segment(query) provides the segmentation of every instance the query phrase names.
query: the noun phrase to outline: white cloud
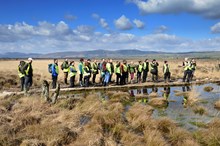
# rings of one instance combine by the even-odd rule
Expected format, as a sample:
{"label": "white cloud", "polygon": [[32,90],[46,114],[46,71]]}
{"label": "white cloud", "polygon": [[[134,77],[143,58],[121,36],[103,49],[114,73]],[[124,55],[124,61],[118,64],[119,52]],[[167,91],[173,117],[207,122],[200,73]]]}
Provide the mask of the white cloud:
{"label": "white cloud", "polygon": [[169,28],[163,25],[159,26],[157,29],[156,27],[155,33],[165,33],[168,29]]}
{"label": "white cloud", "polygon": [[211,27],[211,32],[215,34],[220,33],[220,22],[218,22],[218,23]]}
{"label": "white cloud", "polygon": [[141,20],[134,19],[133,22],[136,26],[137,28],[142,29],[146,26],[145,25],[144,22],[140,21]]}
{"label": "white cloud", "polygon": [[24,23],[16,23],[12,25],[0,25],[0,53],[8,52],[12,52],[16,51],[29,53],[33,52],[40,53],[44,53],[62,51],[77,51],[84,50],[105,49],[109,50],[130,49],[135,49],[157,51],[167,51],[172,52],[179,51],[183,52],[188,51],[196,51],[215,50],[219,50],[220,42],[220,38],[207,39],[199,40],[193,40],[179,37],[175,35],[171,35],[164,33],[149,34],[142,36],[137,36],[133,34],[129,33],[106,33],[96,32],[94,28],[90,26],[84,25],[79,26],[74,29],[70,28],[65,22],[61,21],[56,24],[52,24],[44,21],[35,26]]}
{"label": "white cloud", "polygon": [[99,22],[101,26],[102,27],[106,29],[109,29],[109,25],[108,24],[104,18],[100,18]]}
{"label": "white cloud", "polygon": [[133,28],[133,27],[130,21],[126,16],[122,15],[121,17],[114,21],[114,23],[117,29],[122,30],[129,30]]}
{"label": "white cloud", "polygon": [[98,14],[94,13],[93,12],[92,17],[95,19],[100,19],[100,16]]}
{"label": "white cloud", "polygon": [[216,19],[220,18],[220,11],[219,6],[220,8],[220,4],[219,0],[150,0],[146,1],[140,0],[126,0],[133,3],[137,5],[137,6],[140,10],[142,14],[159,13],[165,14],[168,13],[179,13],[186,12],[191,13],[198,14],[204,17],[212,19]]}
{"label": "white cloud", "polygon": [[67,14],[64,16],[65,20],[72,21],[76,20],[78,18],[76,16],[69,14]]}

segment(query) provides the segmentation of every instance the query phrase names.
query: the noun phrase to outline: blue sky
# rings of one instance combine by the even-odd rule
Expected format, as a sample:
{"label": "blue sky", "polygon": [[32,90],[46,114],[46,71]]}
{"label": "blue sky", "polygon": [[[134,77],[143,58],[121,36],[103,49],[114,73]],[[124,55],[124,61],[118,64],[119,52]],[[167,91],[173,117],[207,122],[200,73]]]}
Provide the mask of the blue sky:
{"label": "blue sky", "polygon": [[103,49],[109,50],[130,49],[134,49],[154,51],[181,52],[192,51],[208,51],[206,50],[220,51],[220,0],[6,0],[8,1],[0,0],[0,50],[2,53],[9,52],[44,53],[64,51],[77,51]]}

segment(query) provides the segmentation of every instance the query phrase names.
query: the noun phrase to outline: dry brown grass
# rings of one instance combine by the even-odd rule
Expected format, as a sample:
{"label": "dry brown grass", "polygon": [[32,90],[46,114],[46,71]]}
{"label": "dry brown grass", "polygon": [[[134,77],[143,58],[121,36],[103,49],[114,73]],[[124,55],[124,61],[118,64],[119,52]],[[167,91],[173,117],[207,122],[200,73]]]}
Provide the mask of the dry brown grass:
{"label": "dry brown grass", "polygon": [[139,131],[143,131],[148,124],[149,124],[151,120],[150,116],[151,117],[153,110],[153,108],[147,105],[143,105],[139,103],[135,103],[129,110],[126,114],[126,117],[128,121],[132,128],[137,130]]}
{"label": "dry brown grass", "polygon": [[215,108],[220,109],[220,100],[219,100],[215,102],[214,105]]}
{"label": "dry brown grass", "polygon": [[154,98],[150,99],[149,103],[151,106],[160,107],[164,107],[168,106],[168,101],[166,99],[162,98]]}

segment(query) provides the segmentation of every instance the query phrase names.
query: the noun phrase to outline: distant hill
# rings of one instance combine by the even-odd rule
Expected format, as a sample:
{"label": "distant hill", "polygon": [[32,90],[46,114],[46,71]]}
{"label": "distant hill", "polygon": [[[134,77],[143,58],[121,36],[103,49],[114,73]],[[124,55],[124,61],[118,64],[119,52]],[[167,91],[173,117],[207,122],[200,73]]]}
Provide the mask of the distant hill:
{"label": "distant hill", "polygon": [[113,51],[107,50],[102,50],[82,51],[76,51],[62,52],[58,52],[45,54],[41,54],[33,53],[29,54],[17,52],[9,52],[4,54],[0,54],[0,58],[26,58],[30,57],[35,58],[82,58],[80,57],[87,58],[129,58],[133,57],[137,58],[141,57],[154,58],[152,57],[158,58],[162,58],[166,57],[171,58],[185,57],[202,58],[219,58],[220,54],[220,51],[215,51],[195,52],[183,52],[177,53],[150,51],[143,51],[134,49],[132,50],[117,50]]}

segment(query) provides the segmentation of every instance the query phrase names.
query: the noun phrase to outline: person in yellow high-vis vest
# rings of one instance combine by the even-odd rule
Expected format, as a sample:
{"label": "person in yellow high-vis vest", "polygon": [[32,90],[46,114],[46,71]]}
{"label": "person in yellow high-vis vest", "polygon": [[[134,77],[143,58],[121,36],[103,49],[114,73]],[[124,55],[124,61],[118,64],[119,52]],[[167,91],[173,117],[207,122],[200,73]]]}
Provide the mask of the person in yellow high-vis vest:
{"label": "person in yellow high-vis vest", "polygon": [[116,62],[115,66],[114,71],[116,75],[116,85],[122,84],[120,83],[121,81],[121,66],[120,68],[121,64],[119,61],[116,61]]}
{"label": "person in yellow high-vis vest", "polygon": [[139,61],[139,64],[137,66],[137,82],[140,83],[141,83],[141,75],[143,71],[143,66],[141,61]]}
{"label": "person in yellow high-vis vest", "polygon": [[185,58],[185,61],[183,63],[184,74],[183,78],[183,82],[185,82],[187,78],[187,83],[188,82],[190,82],[192,70],[191,69],[191,62],[187,59],[189,58]]}
{"label": "person in yellow high-vis vest", "polygon": [[67,83],[69,68],[68,59],[64,59],[66,60],[62,63],[61,68],[63,70],[64,76],[64,83],[67,84],[69,83]]}
{"label": "person in yellow high-vis vest", "polygon": [[142,81],[143,83],[146,82],[149,69],[149,63],[148,59],[145,59],[145,60],[142,65],[143,69],[142,67],[143,71],[143,76]]}
{"label": "person in yellow high-vis vest", "polygon": [[164,75],[164,80],[165,84],[167,81],[170,82],[170,73],[171,75],[169,65],[167,61],[164,61],[163,71]]}
{"label": "person in yellow high-vis vest", "polygon": [[33,72],[32,63],[33,59],[32,58],[28,58],[28,63],[25,64],[21,69],[21,70],[25,75],[25,84],[24,88],[25,92],[28,92],[29,88],[32,86],[33,82]]}
{"label": "person in yellow high-vis vest", "polygon": [[74,61],[71,61],[70,63],[69,70],[70,84],[70,88],[73,88],[75,85],[75,81],[76,73],[77,73],[76,69],[74,65],[75,65]]}
{"label": "person in yellow high-vis vest", "polygon": [[19,65],[18,66],[18,77],[19,75],[21,86],[20,84],[21,88],[21,92],[22,91],[24,90],[25,82],[25,74],[26,73],[22,72],[21,68],[25,65],[25,62],[24,61],[20,61]]}

